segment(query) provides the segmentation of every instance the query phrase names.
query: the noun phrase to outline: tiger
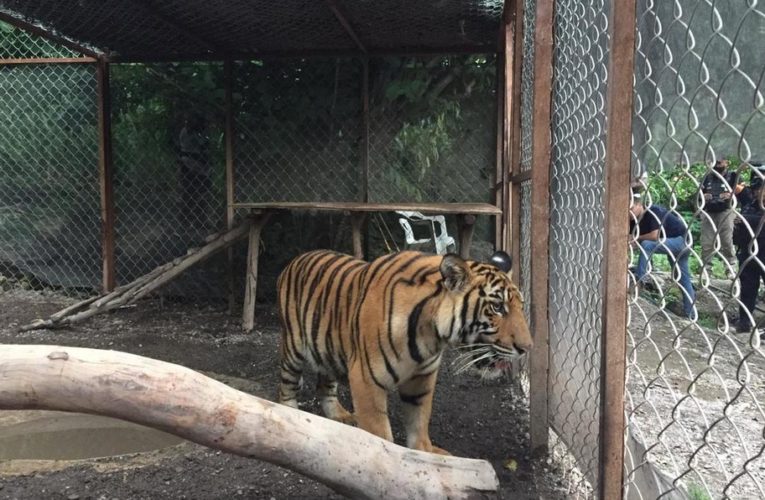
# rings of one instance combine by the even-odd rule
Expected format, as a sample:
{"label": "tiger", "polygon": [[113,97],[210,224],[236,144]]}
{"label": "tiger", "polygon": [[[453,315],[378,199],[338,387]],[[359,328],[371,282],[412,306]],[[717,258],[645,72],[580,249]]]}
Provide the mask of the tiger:
{"label": "tiger", "polygon": [[[523,312],[523,301],[518,288],[511,279],[511,258],[504,252],[496,252],[489,263],[465,260],[455,254],[435,255],[412,251],[389,254],[368,262],[334,251],[318,250],[302,254],[290,262],[278,277],[277,288],[282,333],[280,345],[280,378],[278,402],[297,409],[297,396],[304,369],[310,368],[318,374],[316,388],[322,410],[326,417],[359,427],[389,441],[393,441],[387,406],[388,393],[397,390],[402,404],[407,447],[448,456],[447,451],[432,444],[429,435],[429,425],[437,375],[444,351],[448,346],[469,345],[489,347],[493,359],[502,362],[516,360],[534,346]],[[350,413],[338,400],[338,380],[346,378],[349,382],[354,414]]]}

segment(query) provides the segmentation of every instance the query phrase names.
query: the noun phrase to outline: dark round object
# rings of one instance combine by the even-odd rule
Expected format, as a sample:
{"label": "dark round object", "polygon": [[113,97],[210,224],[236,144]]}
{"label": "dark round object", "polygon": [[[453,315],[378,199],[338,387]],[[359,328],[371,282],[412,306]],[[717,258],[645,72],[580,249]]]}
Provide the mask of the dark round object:
{"label": "dark round object", "polygon": [[512,257],[506,253],[502,251],[497,251],[491,256],[490,263],[499,269],[506,273],[510,271],[512,267]]}

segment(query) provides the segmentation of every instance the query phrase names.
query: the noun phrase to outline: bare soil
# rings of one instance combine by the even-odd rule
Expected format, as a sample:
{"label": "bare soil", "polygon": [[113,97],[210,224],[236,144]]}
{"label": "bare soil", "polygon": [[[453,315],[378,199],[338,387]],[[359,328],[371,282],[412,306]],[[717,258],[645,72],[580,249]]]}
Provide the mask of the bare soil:
{"label": "bare soil", "polygon": [[[257,306],[257,331],[247,335],[241,332],[238,317],[217,306],[150,300],[131,308],[100,316],[65,330],[18,333],[16,327],[39,317],[44,317],[73,302],[69,299],[50,293],[14,290],[0,293],[0,343],[49,344],[119,350],[183,365],[217,378],[241,390],[272,400],[278,380],[278,330],[274,308],[269,305]],[[0,499],[118,499],[341,498],[325,486],[289,470],[267,463],[225,454],[190,443],[157,451],[97,459],[73,461],[0,462]],[[507,380],[484,382],[470,375],[458,376],[450,373],[448,356],[438,383],[431,427],[432,441],[456,455],[490,460],[499,475],[502,498],[567,498],[561,472],[550,461],[529,457],[527,399]],[[392,422],[397,442],[403,442],[396,397],[391,399]],[[306,389],[303,394],[304,410],[319,414],[318,405],[311,392]]]}

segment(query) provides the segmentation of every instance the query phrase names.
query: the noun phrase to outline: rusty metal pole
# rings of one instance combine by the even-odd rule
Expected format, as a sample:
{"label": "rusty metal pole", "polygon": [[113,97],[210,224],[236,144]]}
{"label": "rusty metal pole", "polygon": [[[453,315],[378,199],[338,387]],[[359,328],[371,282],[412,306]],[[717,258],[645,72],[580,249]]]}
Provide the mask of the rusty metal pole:
{"label": "rusty metal pole", "polygon": [[101,215],[102,279],[102,288],[104,292],[110,292],[116,287],[115,264],[115,213],[114,209],[112,145],[110,85],[109,64],[102,58],[96,63],[99,141],[99,176]]}
{"label": "rusty metal pole", "polygon": [[549,356],[549,253],[550,195],[549,191],[551,163],[551,109],[553,66],[553,0],[538,0],[536,6],[534,72],[534,106],[532,150],[531,253],[531,320],[535,345],[530,354],[529,370],[530,388],[530,429],[532,452],[537,453],[546,451],[548,444],[548,378]]}
{"label": "rusty metal pole", "polygon": [[602,291],[603,300],[602,323],[600,434],[600,499],[617,499],[623,497],[624,445],[624,405],[626,358],[628,242],[626,234],[629,223],[631,142],[631,119],[633,111],[633,82],[636,18],[636,0],[616,0],[612,2],[609,24],[610,45],[607,90],[607,124],[604,192],[605,196],[605,228]]}

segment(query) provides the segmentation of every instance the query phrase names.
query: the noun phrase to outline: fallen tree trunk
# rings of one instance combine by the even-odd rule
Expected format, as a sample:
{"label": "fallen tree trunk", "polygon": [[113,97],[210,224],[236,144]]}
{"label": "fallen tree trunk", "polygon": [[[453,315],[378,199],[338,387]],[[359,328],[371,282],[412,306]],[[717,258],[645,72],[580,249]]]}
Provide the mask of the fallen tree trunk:
{"label": "fallen tree trunk", "polygon": [[46,319],[38,319],[18,329],[22,331],[45,328],[57,328],[81,321],[97,314],[118,308],[135,302],[158,289],[179,276],[189,268],[206,260],[216,253],[230,246],[235,242],[248,234],[251,221],[248,219],[243,223],[222,234],[209,235],[205,240],[207,244],[200,248],[191,248],[185,256],[177,258],[158,267],[128,284],[118,287],[114,291],[98,296],[89,298],[69,306]]}
{"label": "fallen tree trunk", "polygon": [[0,347],[0,409],[39,409],[89,413],[119,418],[163,430],[200,444],[235,454],[275,463],[315,479],[344,494],[357,498],[476,498],[497,496],[498,480],[492,466],[486,461],[443,456],[411,450],[381,439],[362,430],[240,392],[185,367],[122,352],[54,346],[4,345]]}

